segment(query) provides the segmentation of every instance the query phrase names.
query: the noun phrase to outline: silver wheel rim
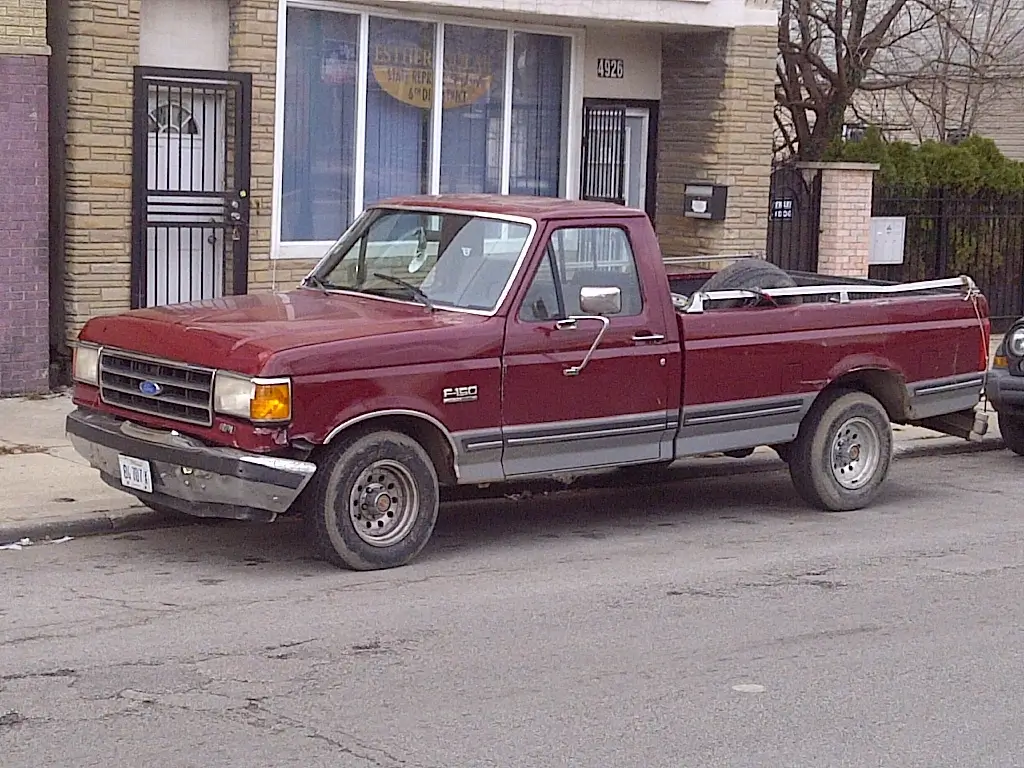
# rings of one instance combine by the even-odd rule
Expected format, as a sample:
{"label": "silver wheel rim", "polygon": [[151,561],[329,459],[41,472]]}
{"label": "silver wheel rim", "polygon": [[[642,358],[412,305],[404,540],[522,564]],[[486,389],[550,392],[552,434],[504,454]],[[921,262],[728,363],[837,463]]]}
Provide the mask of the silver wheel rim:
{"label": "silver wheel rim", "polygon": [[858,490],[869,482],[877,470],[881,457],[881,438],[875,425],[868,419],[861,417],[853,417],[842,423],[836,432],[832,444],[830,464],[834,478],[841,487],[848,490]]}
{"label": "silver wheel rim", "polygon": [[389,547],[403,540],[413,528],[419,514],[419,497],[415,482],[409,470],[401,463],[391,460],[380,460],[372,464],[361,472],[352,488],[349,505],[349,515],[355,531],[364,542],[376,547]]}

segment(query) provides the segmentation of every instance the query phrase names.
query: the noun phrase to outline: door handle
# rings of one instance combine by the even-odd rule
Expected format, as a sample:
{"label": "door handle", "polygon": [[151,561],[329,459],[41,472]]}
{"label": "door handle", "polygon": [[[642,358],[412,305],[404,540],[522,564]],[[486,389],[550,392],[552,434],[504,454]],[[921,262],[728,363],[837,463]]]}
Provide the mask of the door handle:
{"label": "door handle", "polygon": [[637,333],[632,338],[633,343],[660,342],[665,340],[665,336],[661,334],[647,334]]}

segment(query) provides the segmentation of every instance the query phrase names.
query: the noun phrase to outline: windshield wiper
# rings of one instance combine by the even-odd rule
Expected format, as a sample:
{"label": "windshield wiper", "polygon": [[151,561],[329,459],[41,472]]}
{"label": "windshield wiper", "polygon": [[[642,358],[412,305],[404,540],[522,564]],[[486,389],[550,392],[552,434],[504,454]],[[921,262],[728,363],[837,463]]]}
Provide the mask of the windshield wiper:
{"label": "windshield wiper", "polygon": [[371,274],[377,278],[387,281],[407,289],[432,312],[435,308],[430,298],[419,288],[411,283],[400,278],[395,277],[377,272]]}

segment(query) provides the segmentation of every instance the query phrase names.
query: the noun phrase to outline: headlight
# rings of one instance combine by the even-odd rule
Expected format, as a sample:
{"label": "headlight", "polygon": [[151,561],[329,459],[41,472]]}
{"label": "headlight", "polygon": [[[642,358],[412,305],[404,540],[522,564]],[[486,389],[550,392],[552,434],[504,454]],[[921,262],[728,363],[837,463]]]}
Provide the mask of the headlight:
{"label": "headlight", "polygon": [[271,379],[249,378],[223,372],[218,372],[215,379],[214,390],[214,410],[218,413],[261,423],[274,422],[285,422],[291,420],[291,388],[289,379]]}
{"label": "headlight", "polygon": [[1024,356],[1024,327],[1020,327],[1011,332],[1006,338],[1006,350],[1014,357],[1020,358]]}
{"label": "headlight", "polygon": [[73,379],[77,382],[93,386],[98,386],[99,380],[99,361],[100,347],[88,344],[78,343],[73,350]]}

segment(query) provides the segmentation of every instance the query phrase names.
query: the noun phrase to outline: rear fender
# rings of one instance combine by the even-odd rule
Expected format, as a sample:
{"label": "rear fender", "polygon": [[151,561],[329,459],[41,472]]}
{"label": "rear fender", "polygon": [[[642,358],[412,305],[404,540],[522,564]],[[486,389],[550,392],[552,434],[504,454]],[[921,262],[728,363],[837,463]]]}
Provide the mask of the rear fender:
{"label": "rear fender", "polygon": [[853,356],[842,361],[830,371],[827,384],[823,391],[831,391],[837,388],[849,389],[863,392],[872,396],[882,404],[892,422],[901,424],[907,419],[910,403],[910,396],[904,372],[891,361],[881,356],[867,354]]}

